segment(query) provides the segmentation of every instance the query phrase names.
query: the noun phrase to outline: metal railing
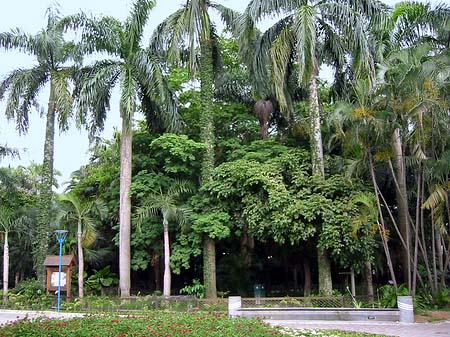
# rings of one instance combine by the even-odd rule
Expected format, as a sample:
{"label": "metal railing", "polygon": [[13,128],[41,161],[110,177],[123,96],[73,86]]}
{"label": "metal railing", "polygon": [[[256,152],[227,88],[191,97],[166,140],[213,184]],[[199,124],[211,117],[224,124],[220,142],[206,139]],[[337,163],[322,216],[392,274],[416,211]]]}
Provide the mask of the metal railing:
{"label": "metal railing", "polygon": [[350,296],[335,296],[321,297],[312,296],[308,297],[266,297],[246,298],[242,298],[242,308],[255,308],[259,307],[270,308],[285,308],[289,307],[298,308],[354,308],[358,307],[373,308],[379,307],[379,304],[367,297],[361,296],[353,298]]}

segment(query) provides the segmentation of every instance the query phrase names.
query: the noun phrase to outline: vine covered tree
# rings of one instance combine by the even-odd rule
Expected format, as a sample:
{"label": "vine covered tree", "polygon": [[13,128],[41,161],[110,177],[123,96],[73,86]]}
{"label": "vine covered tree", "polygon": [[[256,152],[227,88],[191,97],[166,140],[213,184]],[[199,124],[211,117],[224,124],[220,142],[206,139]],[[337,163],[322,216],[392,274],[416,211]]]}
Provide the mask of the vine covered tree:
{"label": "vine covered tree", "polygon": [[[200,139],[206,146],[202,162],[201,175],[201,184],[210,183],[215,162],[214,150],[215,146],[215,128],[213,115],[214,81],[219,56],[217,36],[214,25],[209,14],[209,9],[212,8],[218,11],[223,21],[230,26],[237,15],[237,13],[221,5],[205,0],[187,0],[183,7],[171,15],[157,27],[152,38],[151,47],[154,51],[167,49],[167,59],[172,62],[183,59],[184,52],[187,48],[187,63],[192,77],[198,73],[199,75],[202,112],[200,116],[201,130]],[[211,298],[217,297],[216,273],[216,255],[214,229],[205,228],[203,235],[203,268],[205,292],[206,297]]]}
{"label": "vine covered tree", "polygon": [[50,212],[52,200],[52,188],[54,181],[54,141],[55,125],[58,124],[61,131],[67,130],[69,120],[72,115],[72,96],[70,90],[70,86],[73,81],[75,66],[80,60],[80,49],[78,45],[64,40],[63,28],[59,11],[54,8],[49,8],[47,12],[47,26],[34,35],[26,34],[17,28],[7,32],[0,33],[0,48],[7,50],[15,50],[35,56],[35,65],[27,69],[19,68],[9,73],[0,83],[0,99],[4,99],[7,93],[6,115],[8,119],[14,120],[20,133],[26,133],[29,126],[29,114],[37,104],[38,97],[45,86],[49,84],[49,94],[46,121],[42,179],[40,190],[40,198],[39,215],[33,247],[34,268],[40,281],[44,284],[45,278],[44,260],[47,253],[50,231],[49,226]]}

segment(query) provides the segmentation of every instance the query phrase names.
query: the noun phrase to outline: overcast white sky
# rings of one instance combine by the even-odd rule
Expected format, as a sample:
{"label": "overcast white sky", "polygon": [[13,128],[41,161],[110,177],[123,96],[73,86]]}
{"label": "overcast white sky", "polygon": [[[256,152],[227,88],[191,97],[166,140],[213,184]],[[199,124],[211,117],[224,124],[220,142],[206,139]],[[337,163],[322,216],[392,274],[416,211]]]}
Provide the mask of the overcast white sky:
{"label": "overcast white sky", "polygon": [[[5,103],[4,99],[0,104],[0,144],[6,144],[11,147],[23,149],[19,159],[12,160],[5,158],[1,161],[0,166],[16,166],[20,165],[27,166],[32,161],[41,164],[43,156],[43,146],[45,130],[45,118],[40,118],[37,112],[32,113],[30,121],[30,128],[28,133],[19,137],[14,124],[8,122],[4,116]],[[4,32],[16,27],[20,28],[27,33],[34,34],[45,26],[45,10],[54,2],[45,0],[0,0],[1,9],[0,14],[0,31]],[[62,134],[56,133],[55,144],[55,168],[62,173],[62,177],[58,178],[60,184],[68,180],[71,173],[89,161],[87,151],[89,146],[86,132],[78,130],[73,125],[68,132]],[[80,10],[97,15],[110,15],[122,20],[127,17],[132,1],[128,0],[58,0],[63,15],[76,13]],[[180,7],[184,0],[159,0],[156,7],[152,10],[146,31],[147,36],[143,41],[144,45],[155,27],[166,17]],[[30,67],[34,62],[33,57],[14,52],[0,51],[0,77],[2,78],[13,69]],[[103,138],[110,138],[115,127],[120,129],[120,120],[117,108],[113,105],[107,121],[106,128],[102,135]],[[221,3],[231,8],[241,11],[245,8],[247,1],[239,0],[222,0]],[[39,99],[45,109],[49,91],[43,90]]]}
{"label": "overcast white sky", "polygon": [[[30,128],[27,134],[20,137],[17,132],[13,123],[8,123],[4,116],[5,101],[1,101],[0,106],[0,144],[22,149],[20,159],[3,159],[0,166],[16,166],[20,165],[27,166],[31,162],[41,163],[43,156],[43,146],[45,130],[45,118],[39,118],[38,112],[33,112],[30,121]],[[16,27],[20,28],[27,33],[34,34],[45,26],[45,11],[53,2],[49,0],[0,0],[0,31],[4,32]],[[89,146],[86,132],[78,130],[73,125],[68,132],[62,134],[56,133],[55,144],[55,168],[61,172],[63,176],[58,179],[60,184],[68,180],[71,173],[88,162],[87,150]],[[64,15],[77,13],[80,9],[86,12],[96,15],[110,15],[122,20],[126,18],[132,1],[128,0],[58,0]],[[2,78],[13,69],[30,67],[34,61],[32,57],[15,52],[0,51],[0,77]],[[142,40],[145,44],[154,27],[182,4],[185,0],[159,0],[156,7],[151,11],[148,27],[146,31],[147,37]],[[119,128],[120,124],[119,112],[113,105],[107,121],[106,129],[102,135],[103,138],[110,138],[115,127]],[[220,3],[236,10],[243,11],[249,0],[221,0]],[[40,96],[40,101],[46,109],[48,92],[44,90]],[[385,2],[392,4],[398,1],[386,0]]]}

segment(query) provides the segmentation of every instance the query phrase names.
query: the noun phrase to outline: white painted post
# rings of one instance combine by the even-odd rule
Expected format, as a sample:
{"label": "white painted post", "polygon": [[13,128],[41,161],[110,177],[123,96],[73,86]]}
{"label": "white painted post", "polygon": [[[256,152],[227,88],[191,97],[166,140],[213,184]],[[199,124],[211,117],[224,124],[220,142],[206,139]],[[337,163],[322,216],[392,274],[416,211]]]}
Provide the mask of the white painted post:
{"label": "white painted post", "polygon": [[242,305],[242,301],[241,296],[231,296],[229,297],[228,298],[228,310],[229,316],[230,318],[235,317],[239,317],[240,315],[239,309],[241,309]]}
{"label": "white painted post", "polygon": [[397,298],[397,302],[399,310],[399,318],[400,322],[405,323],[414,323],[414,315],[413,304],[413,300],[412,296],[398,296]]}

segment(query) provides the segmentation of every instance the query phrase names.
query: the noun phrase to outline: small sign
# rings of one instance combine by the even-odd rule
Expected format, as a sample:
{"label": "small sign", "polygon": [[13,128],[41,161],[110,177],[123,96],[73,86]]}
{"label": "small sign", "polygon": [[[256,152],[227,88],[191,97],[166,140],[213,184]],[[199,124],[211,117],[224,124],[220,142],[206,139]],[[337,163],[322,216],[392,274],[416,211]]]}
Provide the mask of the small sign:
{"label": "small sign", "polygon": [[[59,283],[59,272],[52,272],[51,277],[51,286],[54,287],[58,287]],[[63,287],[66,285],[66,274],[65,272],[61,272],[61,282],[60,286]]]}

